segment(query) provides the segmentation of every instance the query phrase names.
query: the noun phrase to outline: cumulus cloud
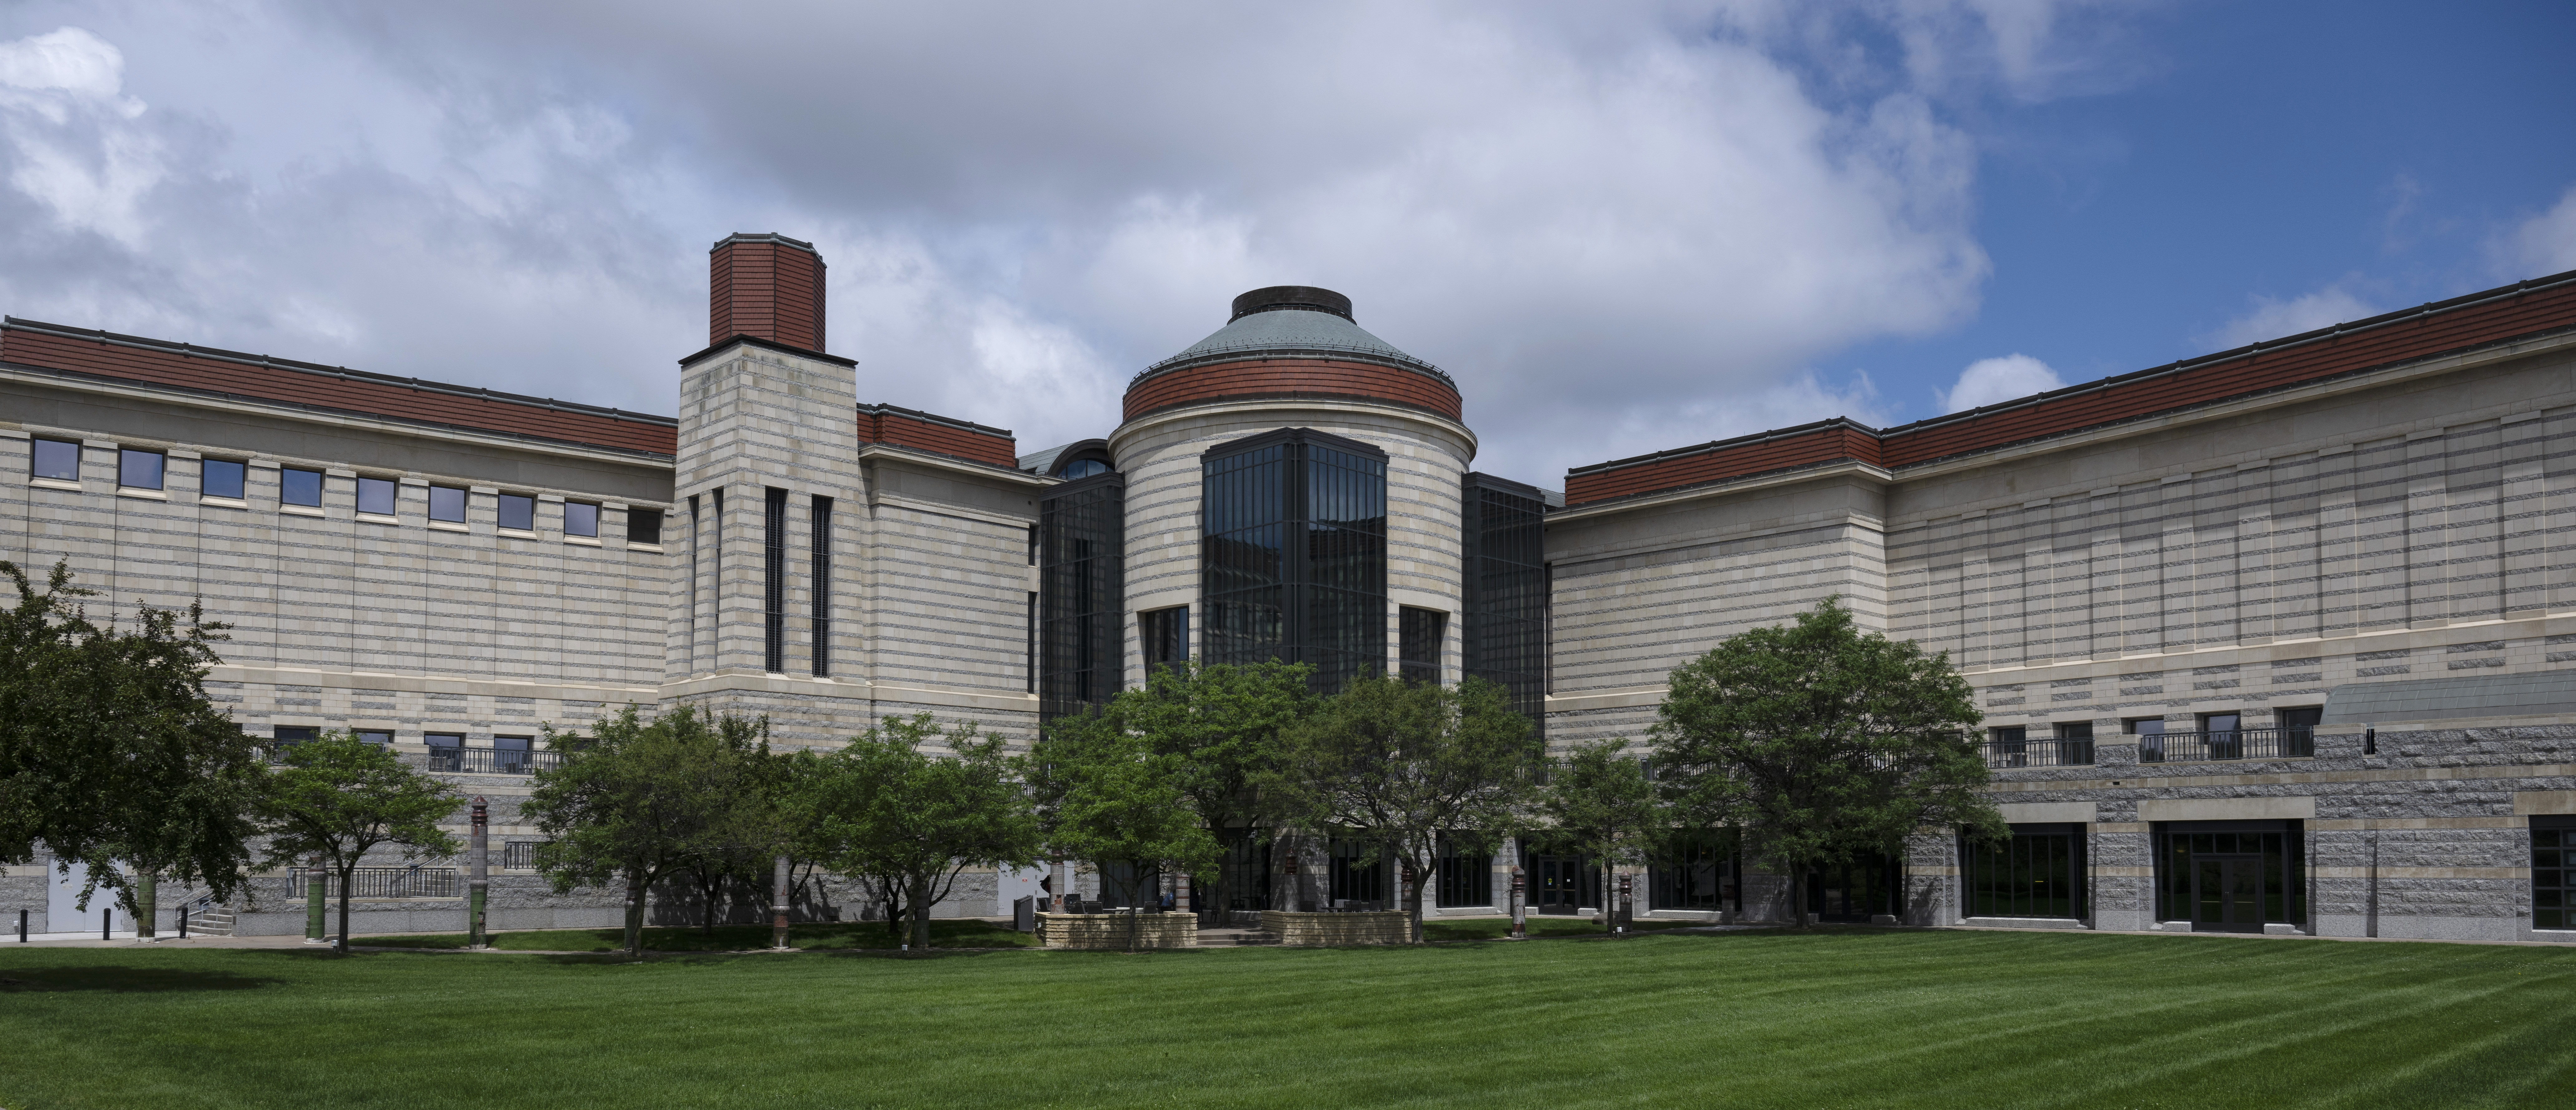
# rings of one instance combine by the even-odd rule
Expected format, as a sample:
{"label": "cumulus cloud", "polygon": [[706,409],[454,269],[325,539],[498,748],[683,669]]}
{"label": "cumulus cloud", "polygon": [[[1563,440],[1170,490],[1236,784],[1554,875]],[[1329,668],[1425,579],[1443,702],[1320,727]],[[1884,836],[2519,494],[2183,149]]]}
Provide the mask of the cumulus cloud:
{"label": "cumulus cloud", "polygon": [[1963,66],[1986,65],[2027,95],[2045,95],[2083,19],[2020,3],[1847,8],[1847,40],[1901,25],[1947,61],[1827,90],[1799,76],[1835,50],[1768,3],[1322,3],[1287,9],[1103,5],[451,4],[400,9],[246,0],[219,8],[154,3],[97,11],[32,4],[1,20],[9,193],[0,194],[0,299],[15,314],[667,412],[675,357],[703,345],[704,245],[732,230],[777,231],[816,241],[830,263],[834,350],[861,360],[861,396],[1016,428],[1030,448],[1108,431],[1125,377],[1220,326],[1232,294],[1265,283],[1323,284],[1354,295],[1363,325],[1459,378],[1490,468],[1549,483],[1564,466],[1872,407],[1865,379],[1835,387],[1811,369],[1851,343],[1945,329],[1973,312],[1990,264],[1971,232],[1975,145],[1942,109]]}
{"label": "cumulus cloud", "polygon": [[2248,311],[2202,337],[2211,350],[2226,350],[2302,333],[2335,324],[2373,316],[2379,312],[2340,284],[2286,300],[2259,295],[2253,297]]}
{"label": "cumulus cloud", "polygon": [[2041,360],[2019,353],[1978,360],[1966,367],[1955,384],[1943,394],[1942,403],[1945,412],[1955,412],[1995,404],[2062,387],[2065,383]]}
{"label": "cumulus cloud", "polygon": [[2502,240],[2497,251],[2511,279],[2538,277],[2576,269],[2576,186],[2571,186],[2550,209],[2520,224]]}

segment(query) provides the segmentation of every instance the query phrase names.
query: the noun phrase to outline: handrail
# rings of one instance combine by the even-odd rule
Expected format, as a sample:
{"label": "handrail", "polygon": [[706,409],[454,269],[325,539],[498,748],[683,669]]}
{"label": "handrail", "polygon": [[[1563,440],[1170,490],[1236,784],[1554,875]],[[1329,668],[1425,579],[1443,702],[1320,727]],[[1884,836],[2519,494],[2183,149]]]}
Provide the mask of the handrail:
{"label": "handrail", "polygon": [[2172,732],[2136,735],[2140,763],[2247,760],[2251,759],[2306,758],[2314,756],[2314,729],[2310,727],[2219,730],[2194,732]]}

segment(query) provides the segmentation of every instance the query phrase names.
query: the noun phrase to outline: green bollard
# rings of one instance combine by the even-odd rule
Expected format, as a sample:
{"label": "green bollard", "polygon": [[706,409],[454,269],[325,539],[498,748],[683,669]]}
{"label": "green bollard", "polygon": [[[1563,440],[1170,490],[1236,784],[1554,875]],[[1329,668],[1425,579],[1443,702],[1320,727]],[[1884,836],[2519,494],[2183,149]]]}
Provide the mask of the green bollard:
{"label": "green bollard", "polygon": [[307,902],[308,918],[306,944],[321,944],[329,942],[326,932],[326,902],[325,891],[328,875],[319,858],[315,856],[307,876]]}

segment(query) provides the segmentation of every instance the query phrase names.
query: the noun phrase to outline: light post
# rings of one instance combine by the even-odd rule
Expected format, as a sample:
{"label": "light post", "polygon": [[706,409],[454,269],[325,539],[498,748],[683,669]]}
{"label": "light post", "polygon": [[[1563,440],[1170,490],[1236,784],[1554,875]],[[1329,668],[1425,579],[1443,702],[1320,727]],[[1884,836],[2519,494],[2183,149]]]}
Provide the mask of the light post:
{"label": "light post", "polygon": [[307,944],[323,944],[328,942],[325,923],[325,893],[328,877],[321,855],[315,854],[309,860],[307,876]]}
{"label": "light post", "polygon": [[1509,900],[1509,909],[1511,920],[1511,938],[1517,940],[1526,938],[1526,900],[1524,871],[1519,865],[1512,867]]}
{"label": "light post", "polygon": [[1630,923],[1633,917],[1632,881],[1634,876],[1630,874],[1620,874],[1617,885],[1619,903],[1614,918],[1617,924],[1617,931],[1624,933],[1626,925]]}
{"label": "light post", "polygon": [[789,951],[790,911],[791,902],[789,889],[790,863],[788,855],[782,854],[775,857],[773,884],[773,950]]}
{"label": "light post", "polygon": [[488,831],[488,805],[485,797],[477,795],[472,802],[470,823],[468,932],[470,949],[480,950],[488,947],[486,928],[486,914],[489,880]]}

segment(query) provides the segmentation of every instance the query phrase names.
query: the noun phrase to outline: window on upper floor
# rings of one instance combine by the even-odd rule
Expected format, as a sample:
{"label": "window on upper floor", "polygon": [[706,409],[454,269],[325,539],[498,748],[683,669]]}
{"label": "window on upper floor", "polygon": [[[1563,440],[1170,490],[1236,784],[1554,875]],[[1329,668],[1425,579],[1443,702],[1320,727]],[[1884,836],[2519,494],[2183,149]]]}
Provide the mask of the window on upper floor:
{"label": "window on upper floor", "polygon": [[661,510],[645,508],[629,508],[627,522],[627,539],[630,544],[643,544],[658,545],[661,541],[661,531],[663,514]]}
{"label": "window on upper floor", "polygon": [[288,467],[280,470],[280,502],[284,505],[320,508],[322,503],[323,475],[320,471]]}
{"label": "window on upper floor", "polygon": [[498,526],[503,530],[534,531],[535,497],[505,493],[498,496]]}
{"label": "window on upper floor", "polygon": [[159,491],[163,489],[167,458],[162,452],[136,449],[121,449],[119,455],[119,486],[125,488]]}
{"label": "window on upper floor", "polygon": [[73,442],[45,439],[33,439],[31,443],[31,477],[67,481],[79,481],[81,444]]}
{"label": "window on upper floor", "polygon": [[598,534],[599,505],[576,502],[565,502],[563,532],[568,536],[596,538]]}
{"label": "window on upper floor", "polygon": [[466,518],[467,491],[461,488],[437,486],[431,486],[429,490],[429,519],[436,522],[455,523],[464,523]]}
{"label": "window on upper floor", "polygon": [[1406,606],[1399,609],[1399,661],[1402,677],[1408,681],[1437,684],[1442,680],[1441,658],[1448,613]]}
{"label": "window on upper floor", "polygon": [[370,744],[383,745],[392,743],[394,733],[390,730],[368,729],[355,730],[355,734],[360,741]]}
{"label": "window on upper floor", "polygon": [[245,497],[246,477],[246,464],[239,461],[204,458],[201,462],[201,486],[200,493],[201,497],[240,500]]}
{"label": "window on upper floor", "polygon": [[356,481],[356,509],[361,514],[392,516],[396,514],[397,504],[397,484],[394,480],[377,478],[360,477]]}

